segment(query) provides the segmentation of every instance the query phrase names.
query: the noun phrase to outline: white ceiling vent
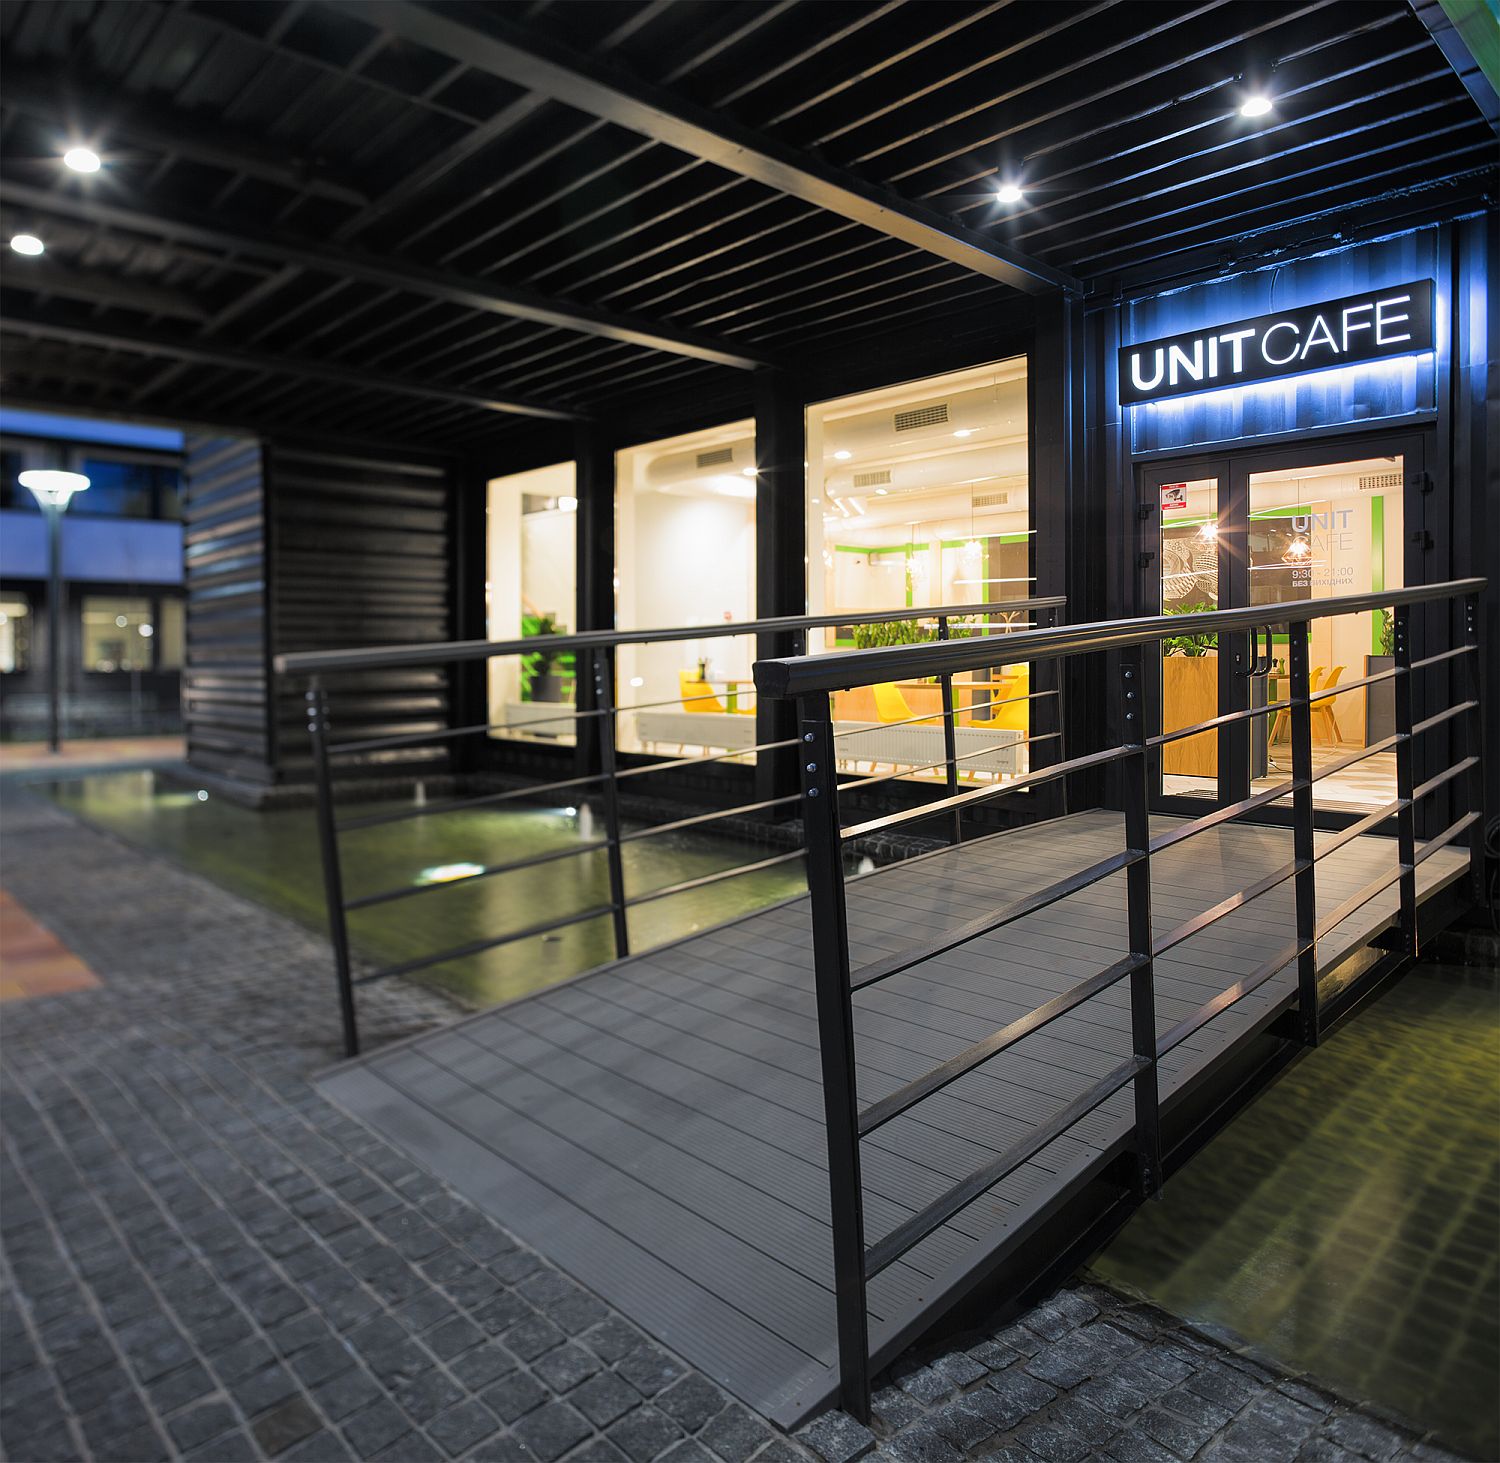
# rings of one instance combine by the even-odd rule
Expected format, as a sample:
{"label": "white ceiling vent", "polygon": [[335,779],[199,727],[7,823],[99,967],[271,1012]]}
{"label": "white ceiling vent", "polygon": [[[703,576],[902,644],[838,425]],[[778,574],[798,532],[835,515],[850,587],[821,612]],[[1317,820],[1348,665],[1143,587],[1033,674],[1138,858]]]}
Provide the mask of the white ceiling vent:
{"label": "white ceiling vent", "polygon": [[894,428],[898,433],[919,428],[945,424],[949,419],[948,403],[942,402],[895,413]]}
{"label": "white ceiling vent", "polygon": [[1360,491],[1379,491],[1402,486],[1404,476],[1400,473],[1384,473],[1362,476],[1357,480]]}
{"label": "white ceiling vent", "polygon": [[699,469],[731,463],[733,459],[733,447],[724,447],[697,453],[696,464]]}
{"label": "white ceiling vent", "polygon": [[983,494],[977,494],[973,496],[972,503],[975,509],[983,508],[1002,507],[1009,504],[1009,491],[1000,491]]}
{"label": "white ceiling vent", "polygon": [[855,489],[868,488],[889,485],[892,479],[891,469],[877,469],[853,474],[852,485]]}

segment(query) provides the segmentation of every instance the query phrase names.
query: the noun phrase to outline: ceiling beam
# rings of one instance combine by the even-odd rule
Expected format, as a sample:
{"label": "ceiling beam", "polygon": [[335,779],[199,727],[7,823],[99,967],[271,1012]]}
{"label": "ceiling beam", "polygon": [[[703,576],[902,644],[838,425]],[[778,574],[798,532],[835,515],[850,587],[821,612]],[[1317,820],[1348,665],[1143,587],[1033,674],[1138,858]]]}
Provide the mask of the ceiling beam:
{"label": "ceiling beam", "polygon": [[1412,8],[1492,129],[1500,134],[1500,30],[1496,26],[1493,5],[1487,7],[1483,0],[1410,0]]}
{"label": "ceiling beam", "polygon": [[0,328],[28,338],[83,344],[136,352],[200,365],[241,369],[332,383],[363,391],[380,390],[406,396],[471,407],[483,411],[561,421],[583,420],[587,414],[520,398],[497,398],[337,365],[142,331],[65,322],[27,315],[7,310]]}
{"label": "ceiling beam", "polygon": [[485,8],[482,30],[407,0],[326,0],[327,4],[387,32],[751,180],[1029,294],[1082,293],[1081,281],[940,213],[669,92],[627,76],[595,60],[549,42]]}
{"label": "ceiling beam", "polygon": [[6,288],[31,290],[38,294],[53,295],[201,323],[208,319],[209,312],[203,301],[183,291],[96,270],[81,270],[59,264],[45,257],[39,258],[18,257],[7,264]]}
{"label": "ceiling beam", "polygon": [[774,363],[770,356],[702,332],[678,328],[598,306],[584,305],[407,261],[399,261],[278,231],[251,231],[202,216],[160,211],[142,201],[118,202],[80,192],[56,190],[0,179],[0,202],[229,252],[276,260],[342,278],[352,278],[467,308],[746,370]]}

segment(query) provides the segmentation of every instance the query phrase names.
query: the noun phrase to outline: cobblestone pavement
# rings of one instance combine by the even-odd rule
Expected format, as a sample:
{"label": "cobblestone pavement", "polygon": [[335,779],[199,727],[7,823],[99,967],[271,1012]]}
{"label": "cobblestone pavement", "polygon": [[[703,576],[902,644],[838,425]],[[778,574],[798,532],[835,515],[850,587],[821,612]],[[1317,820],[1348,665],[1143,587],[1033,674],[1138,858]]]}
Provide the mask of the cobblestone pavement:
{"label": "cobblestone pavement", "polygon": [[1153,1308],[1092,1284],[1061,1291],[1008,1328],[970,1334],[939,1349],[916,1350],[898,1364],[874,1399],[874,1433],[843,1413],[826,1414],[798,1435],[828,1463],[958,1463],[983,1457],[993,1463],[1079,1463],[1090,1458],[1126,1463],[1394,1463],[1394,1459],[1454,1463],[1456,1456],[1367,1408],[1351,1406],[1306,1380],[1292,1377]]}
{"label": "cobblestone pavement", "polygon": [[[306,931],[11,788],[3,789],[0,883],[100,975],[102,987],[5,1005],[0,1167],[0,1449],[11,1462],[274,1459],[318,1463],[354,1458],[409,1463],[455,1458],[513,1463],[794,1463],[811,1449],[829,1463],[865,1456],[905,1463],[953,1463],[965,1455],[1028,1463],[1100,1457],[1115,1463],[1159,1463],[1200,1457],[1226,1463],[1451,1457],[1103,1290],[1066,1293],[998,1334],[904,1360],[877,1398],[876,1436],[837,1413],[788,1440],[319,1096],[308,1078],[336,1057],[337,1019],[326,947]],[[360,992],[363,1027],[371,1045],[450,1019],[456,1012],[437,996],[392,981]]]}

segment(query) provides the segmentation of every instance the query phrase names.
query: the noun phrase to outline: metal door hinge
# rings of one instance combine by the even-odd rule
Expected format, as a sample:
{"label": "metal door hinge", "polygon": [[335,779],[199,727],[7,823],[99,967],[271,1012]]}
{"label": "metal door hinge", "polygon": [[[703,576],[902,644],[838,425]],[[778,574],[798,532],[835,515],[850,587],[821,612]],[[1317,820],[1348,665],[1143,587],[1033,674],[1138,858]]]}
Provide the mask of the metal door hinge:
{"label": "metal door hinge", "polygon": [[1138,554],[1137,563],[1138,568],[1144,569],[1149,567],[1155,557],[1155,553],[1151,551],[1143,551]]}
{"label": "metal door hinge", "polygon": [[1410,537],[1412,542],[1425,552],[1433,548],[1433,538],[1431,533],[1422,529],[1412,530]]}
{"label": "metal door hinge", "polygon": [[1154,505],[1148,502],[1144,502],[1138,505],[1137,512],[1137,518],[1142,521],[1149,520],[1154,510]]}
{"label": "metal door hinge", "polygon": [[1435,484],[1431,474],[1425,471],[1421,471],[1408,474],[1408,486],[1422,494],[1431,494],[1435,489]]}

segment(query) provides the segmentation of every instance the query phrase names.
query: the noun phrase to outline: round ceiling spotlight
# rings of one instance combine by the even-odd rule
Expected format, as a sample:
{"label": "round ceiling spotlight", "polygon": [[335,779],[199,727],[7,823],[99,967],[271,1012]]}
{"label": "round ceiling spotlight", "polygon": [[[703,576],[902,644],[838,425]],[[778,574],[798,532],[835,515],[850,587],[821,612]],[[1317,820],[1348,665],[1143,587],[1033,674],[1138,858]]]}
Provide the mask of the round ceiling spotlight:
{"label": "round ceiling spotlight", "polygon": [[14,252],[29,256],[40,256],[44,251],[45,246],[39,238],[33,235],[24,233],[12,236],[10,240],[10,246]]}
{"label": "round ceiling spotlight", "polygon": [[995,194],[996,200],[1001,203],[1010,204],[1022,201],[1024,193],[1021,187],[1013,183],[1007,183],[998,188]]}
{"label": "round ceiling spotlight", "polygon": [[1248,96],[1243,102],[1240,109],[1241,116],[1247,118],[1258,118],[1271,112],[1273,108],[1270,98],[1262,94],[1258,93]]}
{"label": "round ceiling spotlight", "polygon": [[849,460],[853,455],[850,451],[841,449],[833,453],[834,460],[843,461]]}
{"label": "round ceiling spotlight", "polygon": [[72,171],[82,174],[90,174],[98,172],[101,167],[101,160],[98,154],[88,147],[77,146],[69,149],[63,154],[63,163]]}

